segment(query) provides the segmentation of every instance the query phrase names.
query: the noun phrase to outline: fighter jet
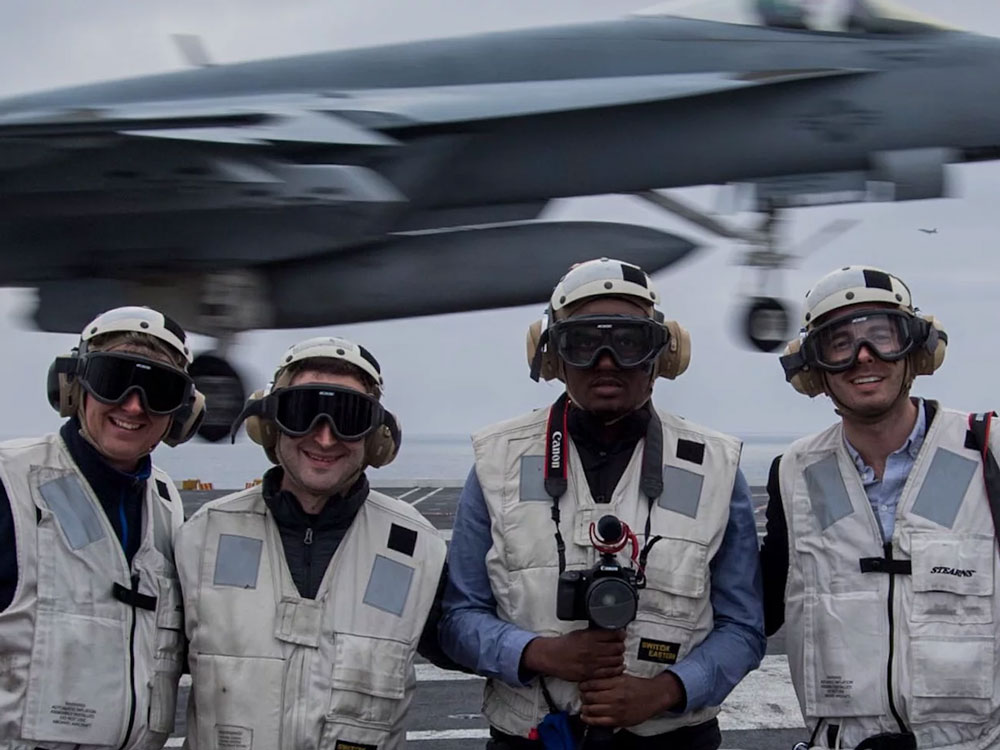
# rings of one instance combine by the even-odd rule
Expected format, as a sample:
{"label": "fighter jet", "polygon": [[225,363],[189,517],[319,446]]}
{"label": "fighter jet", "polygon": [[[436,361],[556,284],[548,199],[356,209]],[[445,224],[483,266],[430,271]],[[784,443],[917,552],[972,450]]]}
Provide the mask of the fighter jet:
{"label": "fighter jet", "polygon": [[[554,198],[613,193],[631,193],[746,246],[742,260],[767,279],[788,262],[774,230],[786,208],[840,201],[929,198],[944,195],[946,164],[1000,158],[1000,40],[892,16],[857,0],[833,24],[786,11],[798,4],[759,0],[755,7],[763,26],[655,14],[598,23],[506,32],[224,65],[20,96],[0,101],[0,284],[37,288],[36,322],[42,330],[77,331],[95,311],[116,304],[153,304],[220,342],[220,352],[199,359],[194,372],[219,381],[218,391],[237,407],[243,395],[221,353],[236,332],[256,328],[302,327],[539,302],[572,261],[612,253],[657,271],[689,254],[696,243],[660,230],[614,223],[534,221]],[[729,226],[661,192],[678,186],[749,183],[765,220],[755,228]],[[789,315],[780,301],[758,294],[747,301],[747,338],[764,350],[788,339]]]}
{"label": "fighter jet", "polygon": [[923,233],[930,234],[937,234],[938,232],[937,228],[930,228],[932,229],[924,228],[919,228],[919,231]]}

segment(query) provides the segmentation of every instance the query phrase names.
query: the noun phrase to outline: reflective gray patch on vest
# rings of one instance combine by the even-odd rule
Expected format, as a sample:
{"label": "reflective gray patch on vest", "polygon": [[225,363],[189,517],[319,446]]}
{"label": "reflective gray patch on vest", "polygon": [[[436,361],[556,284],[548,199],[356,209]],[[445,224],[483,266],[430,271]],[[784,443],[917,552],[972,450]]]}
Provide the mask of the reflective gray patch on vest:
{"label": "reflective gray patch on vest", "polygon": [[935,453],[912,509],[913,513],[948,528],[952,527],[970,483],[979,465],[978,462],[939,447]]}
{"label": "reflective gray patch on vest", "polygon": [[520,480],[519,497],[520,501],[550,501],[551,498],[545,489],[544,478],[544,469],[545,457],[529,455],[520,457]]}
{"label": "reflective gray patch on vest", "polygon": [[674,466],[663,466],[663,490],[657,502],[659,507],[676,512],[691,518],[697,517],[704,477],[700,474]]}
{"label": "reflective gray patch on vest", "polygon": [[39,490],[46,503],[55,516],[70,546],[76,550],[105,537],[105,532],[97,514],[97,510],[76,476],[68,475],[43,483]]}
{"label": "reflective gray patch on vest", "polygon": [[363,599],[364,603],[400,617],[405,606],[411,586],[414,569],[408,566],[380,555],[376,555]]}
{"label": "reflective gray patch on vest", "polygon": [[806,467],[804,472],[810,503],[814,514],[823,530],[852,513],[853,509],[844,481],[839,469],[837,455],[830,455],[825,458]]}
{"label": "reflective gray patch on vest", "polygon": [[173,553],[171,541],[171,533],[170,512],[164,504],[157,498],[153,498],[150,503],[153,524],[154,546],[167,559],[173,561]]}
{"label": "reflective gray patch on vest", "polygon": [[248,589],[256,589],[263,540],[239,535],[221,534],[218,543],[213,583],[220,586],[231,586]]}

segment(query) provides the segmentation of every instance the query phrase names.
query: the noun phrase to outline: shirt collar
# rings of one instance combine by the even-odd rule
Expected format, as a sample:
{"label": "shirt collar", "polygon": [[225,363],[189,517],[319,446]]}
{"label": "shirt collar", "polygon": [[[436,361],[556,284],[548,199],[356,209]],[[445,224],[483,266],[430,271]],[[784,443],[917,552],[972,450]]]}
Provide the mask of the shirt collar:
{"label": "shirt collar", "polygon": [[[915,460],[922,446],[926,433],[926,415],[923,398],[914,398],[918,413],[915,424],[909,436],[902,446],[890,455],[897,455],[905,452],[911,460]],[[843,439],[846,448],[861,476],[865,478],[874,478],[874,470],[866,464],[860,454],[849,441],[845,435]]]}

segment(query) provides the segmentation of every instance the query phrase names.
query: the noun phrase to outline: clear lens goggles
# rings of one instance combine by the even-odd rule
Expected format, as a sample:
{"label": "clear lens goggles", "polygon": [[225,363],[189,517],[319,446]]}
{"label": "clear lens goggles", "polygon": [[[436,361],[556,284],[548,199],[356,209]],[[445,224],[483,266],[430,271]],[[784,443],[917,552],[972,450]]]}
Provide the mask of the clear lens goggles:
{"label": "clear lens goggles", "polygon": [[194,383],[186,373],[167,364],[136,355],[113,352],[95,352],[82,357],[78,362],[76,376],[87,393],[103,404],[119,404],[126,400],[132,392],[136,390],[146,413],[159,416],[172,414],[188,404],[194,389]]}
{"label": "clear lens goggles", "polygon": [[550,330],[550,344],[567,365],[584,369],[593,367],[604,353],[609,354],[618,367],[625,369],[639,367],[653,360],[667,343],[669,335],[664,327],[653,320],[624,315],[594,315],[574,317],[558,322]]}
{"label": "clear lens goggles", "polygon": [[323,419],[329,424],[333,433],[338,439],[349,442],[361,440],[384,422],[384,410],[380,403],[370,395],[345,387],[323,384],[312,384],[279,389],[265,398],[263,406],[264,416],[272,418],[283,433],[295,437],[307,436]]}
{"label": "clear lens goggles", "polygon": [[866,346],[872,354],[884,361],[893,362],[904,358],[921,340],[920,321],[902,311],[874,309],[857,311],[822,324],[810,332],[803,343],[803,348],[807,362],[829,372],[840,372],[848,370],[855,366],[862,345]]}

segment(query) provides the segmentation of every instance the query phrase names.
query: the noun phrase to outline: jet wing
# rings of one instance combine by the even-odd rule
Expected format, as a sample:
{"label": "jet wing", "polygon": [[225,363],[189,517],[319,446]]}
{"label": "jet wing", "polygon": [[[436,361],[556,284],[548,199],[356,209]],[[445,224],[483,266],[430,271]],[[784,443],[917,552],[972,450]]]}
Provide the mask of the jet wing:
{"label": "jet wing", "polygon": [[[70,138],[109,136],[179,140],[212,144],[261,146],[284,142],[354,147],[393,146],[399,142],[384,131],[404,126],[469,122],[630,105],[694,97],[797,81],[863,75],[866,69],[821,68],[763,71],[668,74],[395,88],[341,90],[327,95],[268,95],[146,102],[0,113],[0,169],[24,166],[23,143],[47,141],[54,147]],[[17,149],[4,145],[17,142]]]}

